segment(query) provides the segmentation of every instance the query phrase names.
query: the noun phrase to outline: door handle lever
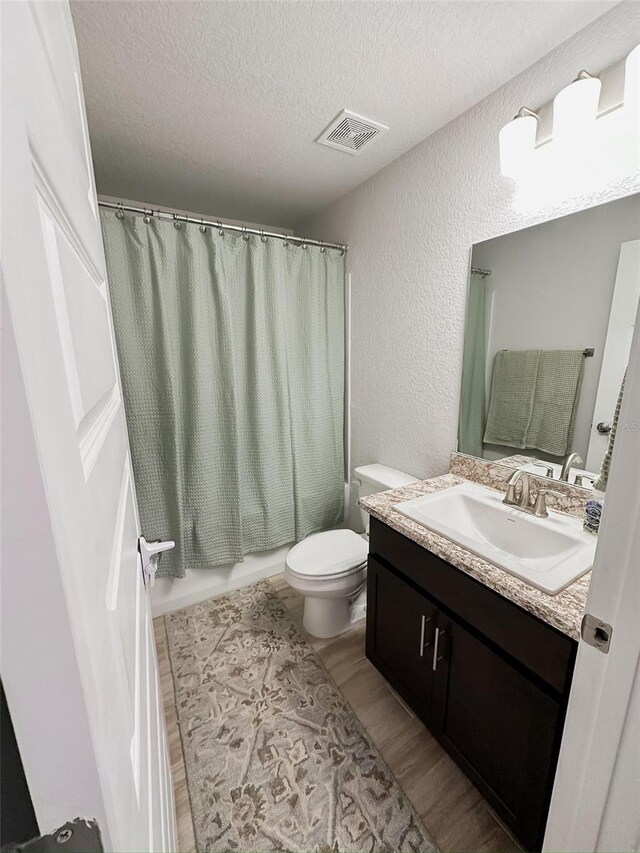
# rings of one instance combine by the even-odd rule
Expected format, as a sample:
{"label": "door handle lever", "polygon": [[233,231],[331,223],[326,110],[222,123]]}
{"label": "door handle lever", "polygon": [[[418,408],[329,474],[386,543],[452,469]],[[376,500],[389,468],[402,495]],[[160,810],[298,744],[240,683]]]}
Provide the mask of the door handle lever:
{"label": "door handle lever", "polygon": [[175,542],[170,540],[164,541],[147,542],[144,536],[138,537],[138,548],[141,558],[143,574],[143,580],[146,585],[153,586],[155,581],[155,575],[157,570],[160,557],[162,553],[175,547]]}

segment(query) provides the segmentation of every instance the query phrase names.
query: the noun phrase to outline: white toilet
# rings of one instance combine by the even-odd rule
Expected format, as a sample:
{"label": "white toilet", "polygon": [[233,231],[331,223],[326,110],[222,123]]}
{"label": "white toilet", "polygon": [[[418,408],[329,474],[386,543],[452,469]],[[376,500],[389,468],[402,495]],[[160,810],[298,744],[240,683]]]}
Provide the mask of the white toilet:
{"label": "white toilet", "polygon": [[[334,530],[311,535],[293,547],[288,554],[285,567],[285,577],[290,586],[304,596],[303,626],[310,635],[320,638],[330,638],[340,634],[364,618],[366,611],[366,586],[369,515],[361,509],[366,534],[358,534],[349,529]],[[360,497],[413,483],[416,479],[407,474],[380,464],[372,464],[356,468],[354,481]]]}

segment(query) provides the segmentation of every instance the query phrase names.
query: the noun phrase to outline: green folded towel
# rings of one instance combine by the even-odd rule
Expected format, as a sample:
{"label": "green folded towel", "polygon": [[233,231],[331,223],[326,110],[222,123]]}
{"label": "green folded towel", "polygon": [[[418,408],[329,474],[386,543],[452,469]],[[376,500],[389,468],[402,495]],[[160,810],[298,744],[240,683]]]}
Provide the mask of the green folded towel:
{"label": "green folded towel", "polygon": [[490,402],[483,442],[521,448],[526,447],[527,433],[531,419],[541,350],[515,351],[502,350],[495,354],[493,367]]}
{"label": "green folded towel", "polygon": [[527,435],[526,447],[540,450],[556,456],[564,456],[571,451],[575,420],[582,379],[584,363],[584,355],[582,350],[555,350],[541,352],[532,415]]}
{"label": "green folded towel", "polygon": [[563,456],[570,451],[583,372],[584,359],[583,350],[541,350],[511,351],[503,350],[495,355],[489,410],[484,438],[485,443],[541,450],[555,456]]}

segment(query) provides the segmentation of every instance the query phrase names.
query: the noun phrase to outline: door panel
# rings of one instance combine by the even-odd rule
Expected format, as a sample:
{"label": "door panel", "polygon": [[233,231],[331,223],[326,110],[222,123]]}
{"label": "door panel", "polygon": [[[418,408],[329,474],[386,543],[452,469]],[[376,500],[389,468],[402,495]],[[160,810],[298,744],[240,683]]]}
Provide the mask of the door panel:
{"label": "door panel", "polygon": [[436,609],[431,601],[370,556],[368,566],[367,641],[367,655],[397,691],[423,719],[428,720],[431,699],[433,638],[436,618]]}
{"label": "door panel", "polygon": [[438,664],[435,676],[431,724],[434,732],[478,785],[494,807],[531,850],[541,844],[540,825],[547,798],[550,764],[560,711],[559,704],[508,662],[454,621],[440,613],[438,623],[441,639]]}
{"label": "door panel", "polygon": [[[121,398],[116,376],[109,322],[106,285],[62,213],[61,207],[50,190],[46,201],[43,195],[42,175],[38,172],[38,203],[47,268],[65,373],[66,383],[77,434],[79,450],[86,480],[89,476],[120,406]],[[86,333],[87,327],[93,331],[89,337]]]}
{"label": "door panel", "polygon": [[[3,622],[12,627],[1,643],[5,689],[41,831],[48,831],[74,816],[98,817],[106,849],[152,851],[174,849],[173,800],[149,604],[137,550],[139,530],[107,291],[105,266],[73,28],[66,2],[3,3],[2,123],[3,127],[2,257],[9,322],[16,352],[9,383],[17,391],[9,401],[15,422],[11,451],[21,460],[13,472],[12,494],[2,494],[5,501],[18,503],[29,521],[3,538],[9,599],[3,598]],[[15,402],[24,391],[25,406]]]}

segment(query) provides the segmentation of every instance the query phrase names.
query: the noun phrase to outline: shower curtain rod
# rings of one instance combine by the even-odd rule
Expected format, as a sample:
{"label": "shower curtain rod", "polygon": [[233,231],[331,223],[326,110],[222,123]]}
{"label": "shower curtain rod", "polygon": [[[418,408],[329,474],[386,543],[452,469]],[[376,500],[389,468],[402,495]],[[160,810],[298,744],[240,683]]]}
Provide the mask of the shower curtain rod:
{"label": "shower curtain rod", "polygon": [[492,270],[474,267],[471,267],[471,275],[479,275],[484,278],[492,275]]}
{"label": "shower curtain rod", "polygon": [[138,207],[121,203],[102,201],[98,200],[99,207],[113,209],[117,212],[128,212],[141,214],[160,219],[168,219],[177,224],[184,222],[217,229],[221,232],[228,231],[241,233],[243,236],[251,234],[259,236],[265,240],[269,238],[279,239],[287,243],[299,243],[304,249],[308,245],[319,246],[322,252],[328,248],[340,250],[343,255],[349,248],[347,244],[339,244],[290,235],[226,223],[219,220],[214,221],[177,214],[157,208]]}

